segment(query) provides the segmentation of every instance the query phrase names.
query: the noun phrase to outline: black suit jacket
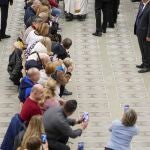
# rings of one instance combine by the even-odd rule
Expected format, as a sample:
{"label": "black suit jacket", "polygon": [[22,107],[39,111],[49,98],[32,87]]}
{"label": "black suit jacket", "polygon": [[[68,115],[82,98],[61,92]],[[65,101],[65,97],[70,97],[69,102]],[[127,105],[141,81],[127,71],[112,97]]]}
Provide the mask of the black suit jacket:
{"label": "black suit jacket", "polygon": [[0,0],[0,6],[9,5],[10,2],[13,3],[13,0]]}
{"label": "black suit jacket", "polygon": [[135,22],[134,30],[134,33],[141,38],[145,39],[146,37],[150,37],[150,1],[146,6],[143,11],[139,16],[138,14]]}

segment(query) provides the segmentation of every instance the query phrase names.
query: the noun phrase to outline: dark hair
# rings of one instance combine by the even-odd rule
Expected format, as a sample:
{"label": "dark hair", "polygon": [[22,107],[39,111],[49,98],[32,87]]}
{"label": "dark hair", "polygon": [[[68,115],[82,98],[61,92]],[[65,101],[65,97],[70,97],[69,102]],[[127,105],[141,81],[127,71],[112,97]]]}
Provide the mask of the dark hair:
{"label": "dark hair", "polygon": [[26,148],[29,150],[39,150],[42,144],[40,138],[39,138],[35,136],[33,137],[31,137],[28,142],[27,141]]}
{"label": "dark hair", "polygon": [[32,23],[42,23],[44,21],[38,16],[33,16],[32,21]]}
{"label": "dark hair", "polygon": [[68,113],[72,113],[76,110],[77,106],[77,101],[75,100],[69,100],[65,103],[64,108],[64,110]]}
{"label": "dark hair", "polygon": [[72,40],[68,38],[66,38],[62,41],[62,45],[63,45],[65,49],[69,49],[70,48],[72,44]]}

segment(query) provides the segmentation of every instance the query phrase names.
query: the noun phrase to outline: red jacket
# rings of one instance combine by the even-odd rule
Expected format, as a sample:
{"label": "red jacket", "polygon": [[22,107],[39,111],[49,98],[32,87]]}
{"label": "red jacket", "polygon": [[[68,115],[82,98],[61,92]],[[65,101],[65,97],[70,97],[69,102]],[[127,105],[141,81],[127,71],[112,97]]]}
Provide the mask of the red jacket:
{"label": "red jacket", "polygon": [[56,7],[57,9],[58,5],[58,2],[57,4],[56,0],[49,0],[49,2],[52,7]]}

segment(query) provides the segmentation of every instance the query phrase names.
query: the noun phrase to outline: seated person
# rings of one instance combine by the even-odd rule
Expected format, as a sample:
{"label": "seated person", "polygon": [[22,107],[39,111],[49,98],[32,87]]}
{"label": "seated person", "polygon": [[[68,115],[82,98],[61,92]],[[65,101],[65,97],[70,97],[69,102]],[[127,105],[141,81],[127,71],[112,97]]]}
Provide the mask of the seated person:
{"label": "seated person", "polygon": [[[70,100],[66,102],[63,107],[56,107],[49,109],[44,113],[43,120],[46,134],[48,139],[49,149],[58,150],[70,150],[70,147],[66,145],[67,142],[69,138],[75,138],[79,136],[81,136],[83,130],[87,127],[88,123],[86,122],[82,122],[82,119],[78,120],[67,118],[70,116],[74,113],[77,107],[77,101],[75,100]],[[69,126],[73,125],[71,126],[82,123],[82,127],[78,129],[74,130]]]}
{"label": "seated person", "polygon": [[32,30],[36,30],[39,26],[39,23],[40,25],[43,21],[40,17],[36,16],[34,17],[33,18],[32,25],[28,27],[25,31],[23,35],[23,42],[26,43],[26,39],[28,35]]}
{"label": "seated person", "polygon": [[26,124],[27,126],[29,122],[32,117],[36,115],[42,115],[42,112],[40,107],[38,103],[43,99],[44,93],[44,87],[42,85],[38,84],[34,85],[31,91],[30,95],[26,100],[22,107],[20,114],[20,119],[25,122],[26,122]]}
{"label": "seated person", "polygon": [[[39,25],[37,29],[36,27],[36,29],[31,31],[28,35],[26,39],[25,43],[27,46],[27,48],[29,48],[36,42],[43,39],[43,38],[48,36],[49,32],[49,25],[46,23],[42,23],[40,24]],[[50,47],[52,46],[50,45],[49,45]]]}
{"label": "seated person", "polygon": [[14,143],[14,150],[16,150],[18,147],[23,148],[25,149],[27,146],[28,140],[35,135],[36,132],[36,136],[39,138],[41,138],[41,136],[44,132],[45,134],[44,124],[43,126],[42,116],[40,115],[36,115],[32,117],[28,125],[28,127],[20,132],[19,133],[15,138]]}
{"label": "seated person", "polygon": [[23,77],[23,79],[21,81],[19,89],[19,96],[18,96],[21,103],[24,103],[26,99],[30,94],[32,88],[37,82],[40,78],[40,73],[38,69],[36,68],[30,68],[27,72],[27,76]]}
{"label": "seated person", "polygon": [[68,38],[65,38],[60,45],[60,43],[58,43],[54,46],[52,50],[53,54],[57,56],[58,59],[62,59],[62,60],[68,57],[70,57],[68,50],[69,50],[72,44],[72,40]]}
{"label": "seated person", "polygon": [[25,65],[25,69],[27,70],[34,67],[40,70],[44,69],[47,63],[50,62],[50,58],[48,54],[44,53],[41,53],[35,52],[31,54],[26,61]]}
{"label": "seated person", "polygon": [[45,86],[45,85],[48,80],[49,79],[50,79],[52,74],[54,73],[56,69],[56,65],[53,63],[49,62],[48,64],[47,62],[45,69],[40,70],[40,80],[37,82],[40,84],[44,86]]}
{"label": "seated person", "polygon": [[32,25],[31,24],[33,17],[35,17],[37,12],[37,11],[42,4],[41,4],[40,0],[34,0],[31,6],[30,6],[26,8],[25,9],[24,22],[27,28]]}
{"label": "seated person", "polygon": [[58,97],[57,98],[56,91],[56,87],[57,85],[55,80],[51,79],[49,79],[45,85],[44,96],[44,110],[47,110],[49,108],[57,107],[64,104],[64,100]]}
{"label": "seated person", "polygon": [[71,73],[73,69],[73,63],[72,59],[68,57],[69,58],[65,58],[62,62],[61,60],[53,62],[57,64],[56,72],[52,75],[52,78],[57,81],[57,96],[58,94],[61,98],[62,96],[63,95],[72,95],[72,92],[71,92],[66,89],[65,88],[66,84],[68,83],[70,79],[72,74]]}
{"label": "seated person", "polygon": [[45,13],[50,17],[51,16],[50,12],[50,8],[49,7],[45,5],[44,7],[43,5],[41,6],[40,7],[38,10],[36,15],[39,16],[40,13],[44,12]]}
{"label": "seated person", "polygon": [[46,37],[43,37],[45,38],[38,40],[40,41],[37,41],[30,46],[30,47],[25,50],[24,54],[26,58],[27,60],[29,56],[35,52],[42,53],[44,53],[48,55],[53,55],[53,53],[51,51],[51,42],[50,38]]}
{"label": "seated person", "polygon": [[49,0],[50,6],[51,4],[52,11],[52,15],[56,17],[60,17],[61,13],[61,9],[60,9],[58,4],[56,0]]}

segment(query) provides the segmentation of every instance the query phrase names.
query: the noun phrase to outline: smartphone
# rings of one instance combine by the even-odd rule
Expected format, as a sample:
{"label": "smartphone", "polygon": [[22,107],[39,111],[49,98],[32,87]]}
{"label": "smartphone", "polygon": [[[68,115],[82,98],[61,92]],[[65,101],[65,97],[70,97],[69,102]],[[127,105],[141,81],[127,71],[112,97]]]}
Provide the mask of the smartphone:
{"label": "smartphone", "polygon": [[42,144],[45,144],[47,141],[47,135],[45,134],[41,134],[41,140]]}
{"label": "smartphone", "polygon": [[124,112],[127,112],[130,107],[129,105],[124,105]]}
{"label": "smartphone", "polygon": [[88,112],[84,112],[82,116],[82,118],[84,122],[88,122],[89,120],[89,113]]}

